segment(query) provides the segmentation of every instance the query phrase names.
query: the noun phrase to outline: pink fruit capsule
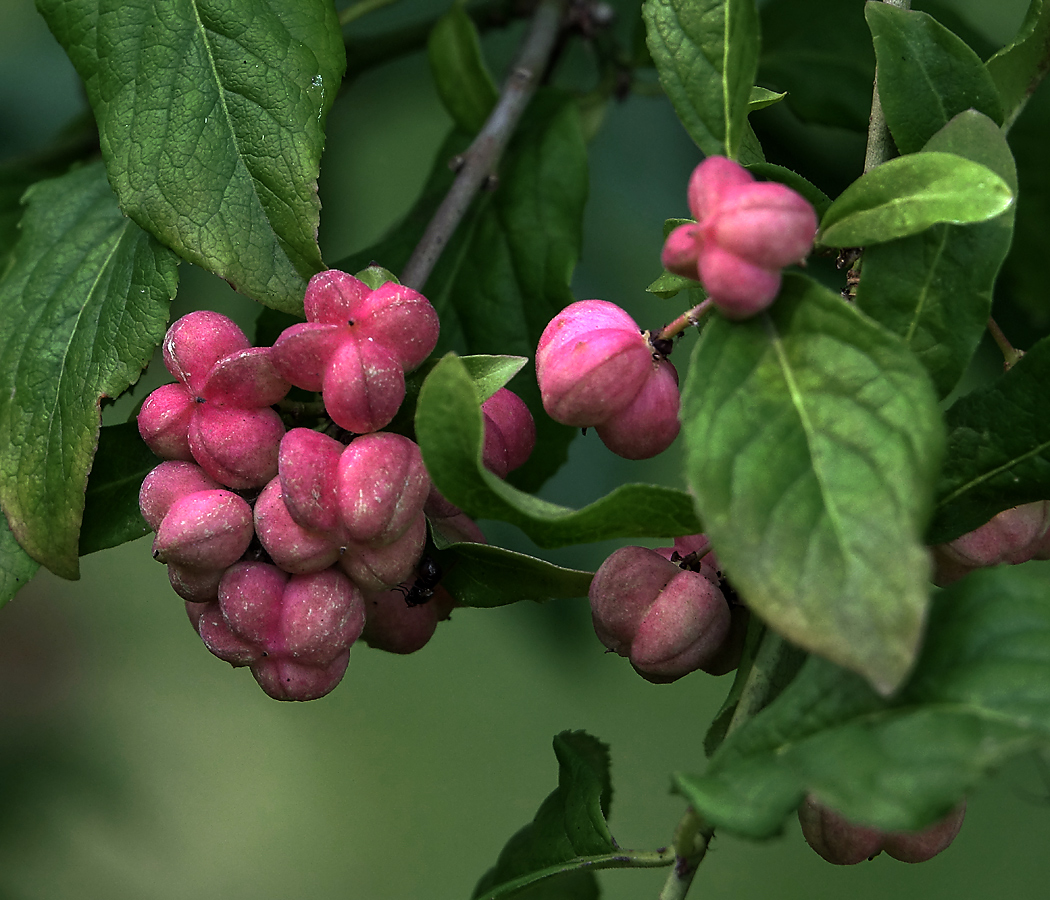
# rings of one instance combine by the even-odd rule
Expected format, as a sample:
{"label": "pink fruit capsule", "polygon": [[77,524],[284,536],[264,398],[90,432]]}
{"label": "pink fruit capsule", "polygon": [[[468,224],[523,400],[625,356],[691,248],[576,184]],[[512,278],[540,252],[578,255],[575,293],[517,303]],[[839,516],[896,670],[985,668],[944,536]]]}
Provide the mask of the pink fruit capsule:
{"label": "pink fruit capsule", "polygon": [[197,310],[182,317],[169,328],[162,345],[164,362],[169,371],[195,394],[199,392],[209,371],[218,360],[237,351],[248,349],[251,345],[241,329],[228,317],[209,310]]}
{"label": "pink fruit capsule", "polygon": [[143,517],[152,530],[156,531],[171,505],[175,500],[197,491],[219,489],[220,485],[195,463],[178,460],[164,461],[153,469],[144,479],[139,492],[139,507]]}
{"label": "pink fruit capsule", "polygon": [[238,495],[226,490],[205,490],[186,495],[173,502],[160,524],[153,546],[153,556],[163,563],[172,563],[202,569],[222,569],[235,563],[246,551],[253,533],[251,507]]}
{"label": "pink fruit capsule", "polygon": [[680,401],[677,372],[669,360],[660,360],[654,367],[640,391],[627,407],[595,427],[599,437],[612,452],[627,459],[638,460],[654,457],[668,448],[678,435],[680,428],[678,416]]}
{"label": "pink fruit capsule", "polygon": [[284,502],[293,520],[306,529],[330,534],[339,542],[343,542],[337,490],[339,461],[345,445],[330,436],[305,428],[296,428],[287,432],[281,440],[278,458],[278,468]]}
{"label": "pink fruit capsule", "polygon": [[206,472],[222,484],[237,490],[263,486],[277,474],[279,445],[284,433],[284,426],[277,412],[270,408],[243,409],[219,407],[203,404],[194,414],[189,427],[189,442],[194,458]]}
{"label": "pink fruit capsule", "polygon": [[195,405],[194,400],[183,384],[179,382],[160,386],[146,398],[137,416],[137,424],[140,435],[152,452],[163,459],[192,461],[193,457],[188,443],[188,430]]}
{"label": "pink fruit capsule", "polygon": [[419,292],[393,282],[387,282],[369,294],[361,303],[354,324],[355,330],[364,338],[371,338],[386,345],[406,372],[416,369],[433,351],[439,338],[439,323],[437,314],[430,302]]}
{"label": "pink fruit capsule", "polygon": [[289,658],[269,657],[259,658],[251,664],[251,671],[256,681],[266,694],[274,699],[284,701],[306,701],[318,699],[330,693],[341,681],[348,666],[349,650],[345,650],[325,665],[308,665]]}
{"label": "pink fruit capsule", "polygon": [[351,543],[346,546],[338,561],[340,567],[362,591],[379,592],[388,590],[412,577],[422,555],[426,540],[426,519],[421,511],[416,519],[399,538],[389,544],[379,547]]}
{"label": "pink fruit capsule", "polygon": [[339,347],[330,359],[323,383],[323,397],[326,409],[333,421],[350,432],[361,434],[374,432],[387,425],[394,418],[405,396],[404,369],[383,343],[350,335]]}
{"label": "pink fruit capsule", "polygon": [[255,530],[263,547],[277,566],[288,573],[302,574],[324,570],[333,565],[340,557],[340,545],[328,535],[306,529],[293,520],[283,500],[280,478],[274,478],[262,491],[256,501],[254,509]]}
{"label": "pink fruit capsule", "polygon": [[528,459],[535,445],[536,437],[535,423],[525,402],[507,388],[501,388],[481,404],[485,433],[483,463],[488,469],[501,477],[523,465]]}

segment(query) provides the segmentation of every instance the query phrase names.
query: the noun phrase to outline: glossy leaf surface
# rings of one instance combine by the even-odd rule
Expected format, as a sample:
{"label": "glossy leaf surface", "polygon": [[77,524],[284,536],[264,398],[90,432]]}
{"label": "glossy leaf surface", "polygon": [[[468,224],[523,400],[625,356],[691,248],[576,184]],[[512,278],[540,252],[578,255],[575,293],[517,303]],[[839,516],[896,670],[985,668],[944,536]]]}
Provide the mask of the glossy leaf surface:
{"label": "glossy leaf surface", "polygon": [[879,696],[859,677],[813,656],[776,701],[725,740],[703,775],[681,775],[676,778],[678,789],[706,820],[727,831],[754,838],[767,838],[779,832],[807,793],[853,821],[885,830],[919,830],[946,814],[993,769],[1014,756],[1050,744],[1050,595],[1047,591],[1047,570],[1024,566],[977,572],[938,595],[932,607],[927,642],[914,672],[898,694],[888,699]]}
{"label": "glossy leaf surface", "polygon": [[943,427],[933,391],[920,365],[904,345],[827,289],[802,276],[788,274],[779,297],[766,316],[737,324],[716,318],[706,327],[695,349],[683,393],[682,423],[687,455],[687,479],[708,534],[729,577],[753,611],[792,642],[864,674],[881,692],[893,690],[905,675],[917,651],[928,600],[928,555],[920,540],[931,503],[932,486],[943,447]]}
{"label": "glossy leaf surface", "polygon": [[89,165],[32,187],[13,263],[0,284],[0,502],[20,543],[33,557],[64,578],[78,577],[78,541],[86,485],[100,429],[100,398],[117,396],[136,380],[164,336],[169,304],[177,288],[176,257],[119,212],[101,164]]}

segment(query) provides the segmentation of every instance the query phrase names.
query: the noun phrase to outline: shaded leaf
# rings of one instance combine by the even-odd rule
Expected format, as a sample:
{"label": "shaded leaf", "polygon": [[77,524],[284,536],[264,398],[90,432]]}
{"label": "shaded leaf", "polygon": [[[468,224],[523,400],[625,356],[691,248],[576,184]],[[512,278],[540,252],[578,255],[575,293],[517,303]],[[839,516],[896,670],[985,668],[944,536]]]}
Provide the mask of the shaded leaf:
{"label": "shaded leaf", "polygon": [[706,155],[724,155],[737,158],[747,131],[747,114],[756,71],[759,48],[759,23],[754,0],[646,0],[642,8],[648,34],[647,43],[664,89],[688,133]]}
{"label": "shaded leaf", "polygon": [[[565,731],[554,737],[554,748],[559,764],[559,786],[544,801],[532,822],[514,835],[503,848],[495,866],[482,877],[471,896],[477,900],[491,900],[513,894],[518,890],[541,879],[584,868],[605,868],[617,865],[617,845],[609,831],[606,821],[612,794],[607,746],[584,732]],[[545,897],[558,895],[544,892],[530,896]],[[584,880],[589,894],[592,876]]]}
{"label": "shaded leaf", "polygon": [[428,38],[428,57],[435,86],[442,103],[458,127],[471,134],[477,133],[498,101],[499,93],[482,55],[477,28],[461,2],[455,2],[446,14],[437,21]]}
{"label": "shaded leaf", "polygon": [[[901,337],[927,368],[940,397],[946,396],[961,378],[987,326],[996,278],[1012,242],[1014,206],[990,221],[961,226],[946,224],[935,225],[918,234],[873,246],[865,251],[856,301],[860,309]],[[1017,191],[1017,175],[1010,150],[999,128],[987,117],[973,110],[959,114],[931,139],[925,150],[950,152],[986,166],[1002,178],[1012,191]]]}
{"label": "shaded leaf", "polygon": [[945,815],[994,768],[1020,753],[1050,744],[1050,602],[1046,570],[1028,566],[979,571],[938,595],[931,610],[928,639],[914,673],[896,696],[882,699],[860,677],[812,656],[786,690],[763,711],[725,740],[703,776],[678,775],[676,786],[705,819],[721,829],[757,839],[777,834],[808,792],[852,821],[886,830],[919,830]]}
{"label": "shaded leaf", "polygon": [[1021,112],[1031,95],[1050,69],[1050,4],[1045,0],[1032,0],[1015,40],[995,54],[985,65],[998,90],[1007,126],[1011,124]]}
{"label": "shaded leaf", "polygon": [[109,177],[124,212],[180,255],[219,275],[248,296],[287,312],[301,312],[306,279],[323,267],[316,241],[319,211],[316,187],[326,114],[334,101],[345,67],[345,54],[334,7],[323,0],[288,3],[281,0],[254,0],[248,7],[232,9],[227,0],[41,0],[38,6],[83,79],[99,127],[100,141]]}
{"label": "shaded leaf", "polygon": [[1050,339],[1043,339],[1029,350],[1022,359],[992,385],[975,390],[958,400],[945,414],[948,431],[947,455],[937,488],[934,515],[927,534],[928,543],[937,544],[953,539],[982,525],[1000,511],[1024,503],[1050,498],[1050,399],[1046,387],[1050,382]]}
{"label": "shaded leaf", "polygon": [[786,92],[775,92],[762,87],[754,86],[750,92],[748,106],[749,112],[765,108],[780,101],[786,96]]}
{"label": "shaded leaf", "polygon": [[148,534],[150,530],[139,510],[138,500],[140,487],[145,476],[161,462],[145,444],[139,434],[136,421],[101,428],[95,460],[88,479],[83,520],[79,541],[79,554],[83,555],[116,546]]}
{"label": "shaded leaf", "polygon": [[746,166],[751,174],[763,180],[779,182],[791,188],[805,198],[814,208],[819,219],[823,216],[832,203],[831,199],[821,190],[799,174],[783,166],[763,162]]}
{"label": "shaded leaf", "polygon": [[476,355],[460,357],[475,386],[479,402],[483,402],[505,385],[529,362],[526,357],[510,356]]}
{"label": "shaded leaf", "polygon": [[84,493],[99,435],[101,397],[116,397],[137,379],[165,334],[169,305],[177,286],[176,257],[119,212],[101,164],[93,164],[33,186],[27,194],[28,206],[11,268],[0,282],[0,502],[21,545],[36,559],[62,577],[78,577],[78,537],[85,500]]}
{"label": "shaded leaf", "polygon": [[901,154],[916,152],[958,113],[973,108],[1001,124],[1003,119],[998,90],[980,58],[965,42],[926,13],[903,9],[887,3],[866,3],[865,16],[872,33],[879,74],[879,95],[887,125]]}
{"label": "shaded leaf", "polygon": [[436,487],[447,499],[475,519],[496,519],[517,525],[540,547],[555,547],[619,537],[665,537],[697,533],[703,530],[693,511],[691,498],[686,493],[660,486],[640,484],[625,485],[580,510],[563,507],[525,493],[499,479],[481,465],[483,426],[476,391],[463,362],[451,354],[440,361],[428,376],[420,392],[416,410],[416,436],[427,469]]}
{"label": "shaded leaf", "polygon": [[787,274],[779,297],[766,316],[738,324],[719,319],[709,322],[694,351],[682,397],[687,479],[705,528],[730,579],[758,615],[792,642],[864,674],[882,692],[896,688],[915,658],[928,599],[928,555],[920,540],[943,447],[943,428],[933,392],[922,368],[904,345],[830,291],[801,275]]}
{"label": "shaded leaf", "polygon": [[823,217],[817,240],[827,246],[838,247],[865,246],[912,235],[940,222],[963,224],[985,221],[999,215],[1011,206],[1014,196],[1008,184],[998,175],[983,165],[948,152],[924,152],[896,158],[880,165],[860,177],[834,201]]}
{"label": "shaded leaf", "polygon": [[39,564],[22,549],[8,525],[5,517],[0,513],[0,607],[6,604],[33,576],[39,568]]}
{"label": "shaded leaf", "polygon": [[556,566],[544,560],[494,546],[471,543],[456,543],[440,549],[436,554],[443,572],[441,583],[462,606],[490,608],[527,600],[542,602],[550,599],[586,597],[593,573]]}

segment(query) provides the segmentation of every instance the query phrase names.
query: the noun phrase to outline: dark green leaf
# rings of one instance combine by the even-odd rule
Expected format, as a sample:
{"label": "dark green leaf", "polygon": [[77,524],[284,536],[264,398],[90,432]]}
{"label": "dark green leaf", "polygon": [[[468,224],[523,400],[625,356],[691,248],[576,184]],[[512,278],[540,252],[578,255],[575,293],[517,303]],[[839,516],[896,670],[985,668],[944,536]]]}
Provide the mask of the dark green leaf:
{"label": "dark green leaf", "polygon": [[494,546],[470,543],[455,543],[436,552],[443,574],[441,583],[462,606],[486,608],[506,605],[524,600],[542,602],[550,599],[586,597],[593,573],[559,567],[540,559]]}
{"label": "dark green leaf", "polygon": [[499,92],[483,58],[476,26],[460,2],[455,2],[446,14],[437,21],[428,39],[428,57],[436,89],[443,104],[458,127],[472,134],[477,133],[498,101]]}
{"label": "dark green leaf", "polygon": [[40,0],[41,11],[81,75],[97,120],[109,177],[124,212],[185,258],[221,276],[240,291],[272,307],[291,312],[301,311],[306,279],[323,267],[316,241],[319,211],[316,187],[326,114],[334,101],[346,63],[335,7],[321,0],[255,0],[250,7],[231,8],[228,0]]}
{"label": "dark green leaf", "polygon": [[139,510],[138,497],[143,478],[161,462],[141,440],[135,421],[101,428],[98,447],[86,490],[86,501],[79,543],[79,554],[83,555],[116,546],[148,534],[150,530]]}
{"label": "dark green leaf", "polygon": [[962,40],[926,13],[902,9],[888,3],[870,2],[865,5],[865,15],[872,33],[879,74],[879,95],[886,122],[900,152],[904,154],[916,152],[957,114],[972,108],[1001,124],[1003,116],[996,86],[977,54]]}
{"label": "dark green leaf", "polygon": [[924,152],[896,158],[880,165],[860,177],[835,200],[822,219],[818,241],[830,247],[865,246],[916,234],[939,222],[962,224],[985,221],[1001,214],[1012,205],[1014,196],[1010,186],[998,175],[983,165],[946,152]]}
{"label": "dark green leaf", "polygon": [[948,451],[938,486],[934,516],[926,538],[930,544],[942,543],[977,528],[1003,509],[1050,497],[1050,396],[1046,390],[1050,380],[1050,339],[1044,339],[1030,349],[1018,363],[989,387],[977,389],[959,400],[947,411]]}
{"label": "dark green leaf", "polygon": [[353,274],[373,290],[388,282],[394,282],[400,284],[399,280],[387,269],[379,265],[371,265],[366,268]]}
{"label": "dark green leaf", "polygon": [[177,285],[176,257],[119,212],[101,164],[93,164],[35,185],[26,196],[28,205],[11,267],[0,283],[0,501],[21,546],[57,574],[74,579],[78,573],[78,537],[85,500],[84,493],[98,439],[101,397],[116,397],[136,380],[164,336],[170,302]]}
{"label": "dark green leaf", "polygon": [[761,5],[762,41],[758,78],[762,83],[787,92],[785,104],[804,122],[866,132],[872,98],[875,62],[869,33],[863,18],[863,4],[838,0],[772,0]]}
{"label": "dark green leaf", "polygon": [[473,518],[497,519],[517,525],[540,547],[554,547],[621,537],[667,537],[702,532],[687,493],[655,485],[627,484],[578,511],[545,501],[514,488],[483,468],[481,461],[483,430],[479,403],[474,385],[463,362],[451,354],[439,362],[424,382],[416,409],[416,434],[428,472],[441,494]]}
{"label": "dark green leaf", "polygon": [[753,86],[750,94],[748,106],[749,112],[765,108],[780,101],[786,96],[786,92],[776,92],[761,87]]}
{"label": "dark green leaf", "polygon": [[923,369],[903,344],[834,294],[804,276],[788,274],[779,297],[766,316],[739,324],[716,318],[706,328],[694,352],[683,393],[683,436],[686,442],[687,478],[706,529],[732,582],[759,616],[792,642],[864,674],[882,692],[896,688],[915,658],[928,599],[929,558],[920,540],[943,447],[943,427],[933,392]]}
{"label": "dark green leaf", "polygon": [[889,831],[922,829],[950,811],[988,772],[1018,754],[1050,744],[1050,600],[1046,570],[1025,566],[982,571],[941,592],[931,608],[928,638],[915,672],[896,697],[881,699],[860,677],[812,657],[776,701],[724,741],[703,776],[677,776],[678,789],[707,821],[721,829],[759,839],[777,834],[807,793],[842,813],[847,819]]}
{"label": "dark green leaf", "polygon": [[815,209],[819,218],[823,216],[832,203],[831,199],[822,191],[802,176],[791,170],[782,166],[764,162],[748,165],[748,170],[757,177],[764,180],[779,182],[793,189],[807,200]]}
{"label": "dark green leaf", "polygon": [[[570,97],[554,91],[540,91],[529,107],[501,165],[498,190],[480,195],[447,245],[424,290],[440,315],[442,330],[437,352],[494,353],[532,357],[543,329],[554,315],[575,299],[569,286],[582,241],[582,219],[587,187],[587,158],[577,110]],[[420,200],[392,236],[346,260],[339,267],[351,272],[374,259],[397,271],[404,264],[452,181],[447,160],[467,146],[468,137],[455,131],[443,147]],[[510,475],[510,481],[526,490],[535,490],[564,463],[574,432],[544,415],[532,365],[509,386],[528,404],[537,424],[537,447],[527,464]]]}
{"label": "dark green leaf", "polygon": [[508,356],[477,355],[460,357],[474,383],[479,402],[483,402],[505,385],[529,362],[526,357]]}
{"label": "dark green leaf", "polygon": [[39,568],[39,564],[22,549],[8,525],[5,517],[0,513],[0,607],[6,604],[33,576]]}
{"label": "dark green leaf", "polygon": [[1007,127],[1013,122],[1024,107],[1028,99],[1050,69],[1050,4],[1044,0],[1031,0],[1024,20],[1014,41],[994,55],[985,65],[999,92]]}
{"label": "dark green leaf", "polygon": [[[938,224],[916,235],[876,245],[865,251],[856,301],[861,310],[900,336],[925,365],[941,398],[947,395],[962,376],[985,330],[996,278],[1012,242],[1014,207],[990,221],[963,226]],[[1000,176],[1014,193],[1017,189],[1017,176],[1009,146],[995,122],[973,110],[959,114],[931,139],[925,150],[950,152],[986,166]]]}
{"label": "dark green leaf", "polygon": [[[622,864],[617,858],[618,847],[609,831],[606,821],[612,794],[607,746],[584,732],[562,732],[554,738],[554,748],[559,764],[559,786],[543,803],[532,822],[514,835],[503,848],[495,866],[482,877],[471,896],[476,900],[493,900],[513,894],[518,890],[541,879],[580,869],[607,868]],[[559,896],[540,893],[537,897]]]}
{"label": "dark green leaf", "polygon": [[2,275],[18,237],[18,225],[23,212],[21,201],[22,195],[29,186],[42,178],[44,174],[33,168],[10,165],[0,166],[0,275]]}
{"label": "dark green leaf", "polygon": [[748,105],[755,79],[759,47],[759,23],[754,0],[647,0],[642,7],[648,34],[648,45],[664,88],[686,130],[706,155],[724,155],[737,159],[747,130]]}

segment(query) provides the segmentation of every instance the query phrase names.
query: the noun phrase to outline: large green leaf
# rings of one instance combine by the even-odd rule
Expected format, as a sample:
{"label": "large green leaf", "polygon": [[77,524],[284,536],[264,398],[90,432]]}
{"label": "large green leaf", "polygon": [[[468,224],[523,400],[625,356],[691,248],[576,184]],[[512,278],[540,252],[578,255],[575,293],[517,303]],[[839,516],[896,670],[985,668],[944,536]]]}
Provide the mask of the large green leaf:
{"label": "large green leaf", "polygon": [[991,386],[977,389],[961,398],[947,411],[948,451],[938,486],[934,516],[927,535],[930,544],[945,542],[977,528],[1004,509],[1024,503],[1050,498],[1050,397],[1046,388],[1050,383],[1050,339],[1044,338],[1029,350],[1021,360]]}
{"label": "large green leaf", "polygon": [[999,92],[1005,120],[1008,127],[1016,119],[1032,94],[1050,68],[1050,4],[1045,0],[1031,0],[1024,20],[1014,41],[994,55],[985,65]]}
{"label": "large green leaf", "polygon": [[0,503],[18,540],[30,555],[61,576],[73,578],[78,574],[78,537],[85,500],[84,493],[99,434],[101,397],[116,397],[135,381],[164,336],[170,302],[177,285],[176,257],[119,212],[101,164],[94,164],[34,185],[27,194],[28,205],[12,264],[0,284]]}
{"label": "large green leaf", "polygon": [[428,57],[435,86],[443,104],[458,127],[472,134],[477,133],[498,101],[499,91],[485,63],[476,26],[461,2],[457,2],[435,23],[428,40]]}
{"label": "large green leaf", "polygon": [[320,0],[39,0],[39,7],[83,79],[97,120],[108,173],[123,212],[182,256],[220,275],[238,290],[272,307],[293,312],[301,311],[306,280],[323,267],[316,241],[319,212],[316,184],[327,112],[335,98],[345,66],[345,53],[333,4]]}
{"label": "large green leaf", "polygon": [[[512,836],[501,852],[496,865],[481,878],[472,895],[473,900],[491,900],[516,894],[520,890],[543,879],[563,877],[577,870],[624,866],[606,822],[612,795],[607,746],[584,732],[563,732],[554,738],[554,748],[559,764],[559,785],[545,800],[531,823]],[[588,873],[577,888],[572,897],[594,896],[594,874]],[[564,896],[555,890],[525,896],[552,897]]]}
{"label": "large green leaf", "polygon": [[0,514],[0,607],[7,603],[33,576],[39,568],[39,564],[22,549],[8,525],[5,517]]}
{"label": "large green leaf", "polygon": [[586,597],[593,573],[560,567],[540,559],[494,546],[472,543],[456,543],[434,552],[442,569],[441,585],[463,606],[489,608],[527,600],[542,602],[550,599]]}
{"label": "large green leaf", "polygon": [[[501,164],[497,190],[481,194],[451,238],[424,289],[442,319],[438,352],[493,353],[532,357],[543,330],[556,313],[575,299],[569,287],[582,242],[582,220],[587,190],[587,157],[576,104],[566,95],[553,91],[538,92]],[[339,267],[353,272],[373,259],[398,272],[451,183],[447,160],[466,146],[468,138],[456,131],[442,148],[419,202],[390,237],[342,262]],[[510,475],[511,482],[527,490],[535,490],[563,464],[575,432],[544,415],[533,368],[530,364],[509,386],[527,402],[537,423],[537,448],[527,464]]]}
{"label": "large green leaf", "polygon": [[563,507],[524,493],[487,471],[481,464],[483,425],[477,393],[468,371],[460,358],[450,355],[439,361],[422,386],[416,409],[416,435],[428,472],[441,494],[472,517],[496,519],[517,525],[540,547],[553,547],[616,538],[645,537],[668,537],[703,531],[693,511],[691,498],[683,492],[656,485],[628,484],[578,511]]}
{"label": "large green leaf", "polygon": [[707,821],[719,828],[756,839],[774,836],[808,793],[850,820],[890,831],[921,829],[944,815],[990,771],[1015,755],[1050,744],[1050,594],[1046,570],[1026,566],[984,571],[970,576],[939,595],[931,608],[928,638],[914,673],[897,695],[882,699],[860,678],[818,658],[811,658],[776,701],[725,740],[702,776],[677,776],[678,789]]}
{"label": "large green leaf", "polygon": [[902,343],[829,290],[801,275],[787,275],[780,295],[767,316],[739,324],[717,319],[708,324],[694,352],[682,398],[688,481],[707,532],[731,580],[753,610],[789,640],[859,672],[884,693],[897,687],[915,658],[928,599],[929,558],[920,540],[930,505],[932,486],[943,448],[943,425],[926,372]]}
{"label": "large green leaf", "polygon": [[647,41],[663,87],[688,133],[706,155],[725,155],[736,159],[748,131],[747,119],[749,99],[755,79],[759,49],[759,22],[754,0],[646,0],[642,8],[648,35]]}
{"label": "large green leaf", "polygon": [[116,546],[148,534],[150,530],[139,510],[138,498],[141,485],[146,475],[161,462],[140,438],[136,421],[101,428],[98,447],[85,491],[85,507],[79,542],[79,554],[83,555]]}
{"label": "large green leaf", "polygon": [[926,13],[903,9],[888,3],[870,2],[865,5],[865,15],[872,33],[878,67],[879,95],[886,122],[900,153],[916,152],[957,114],[971,108],[983,113],[1000,125],[1003,120],[999,96],[994,82],[978,56],[966,43]]}
{"label": "large green leaf", "polygon": [[1001,214],[1012,205],[1014,195],[1009,185],[988,167],[948,152],[923,152],[896,158],[880,165],[860,177],[835,200],[822,219],[818,242],[831,247],[865,246],[916,234],[940,222],[963,224],[985,221]]}
{"label": "large green leaf", "polygon": [[788,92],[784,101],[802,121],[862,132],[867,130],[872,96],[875,62],[869,31],[864,22],[862,4],[832,0],[771,0],[761,5],[762,41],[758,72],[760,82]]}
{"label": "large green leaf", "polygon": [[[872,246],[865,251],[856,300],[861,310],[899,335],[925,365],[941,397],[947,396],[963,374],[986,328],[996,277],[1012,243],[1014,207],[990,221],[962,226],[937,224],[918,234]],[[1011,152],[1000,129],[987,117],[973,110],[959,114],[931,139],[924,150],[950,152],[986,166],[1002,178],[1014,193],[1017,189],[1017,176]]]}

